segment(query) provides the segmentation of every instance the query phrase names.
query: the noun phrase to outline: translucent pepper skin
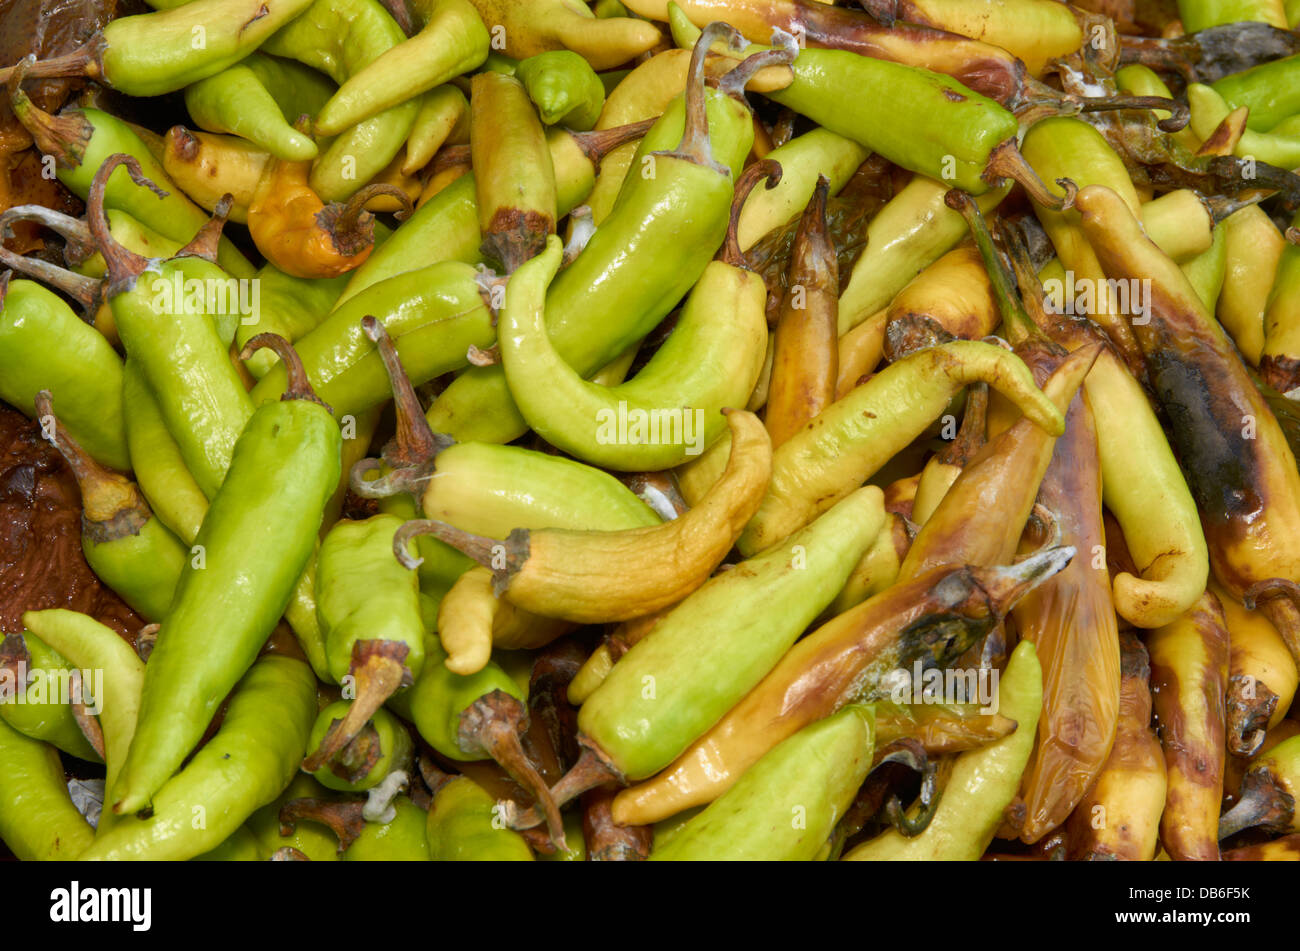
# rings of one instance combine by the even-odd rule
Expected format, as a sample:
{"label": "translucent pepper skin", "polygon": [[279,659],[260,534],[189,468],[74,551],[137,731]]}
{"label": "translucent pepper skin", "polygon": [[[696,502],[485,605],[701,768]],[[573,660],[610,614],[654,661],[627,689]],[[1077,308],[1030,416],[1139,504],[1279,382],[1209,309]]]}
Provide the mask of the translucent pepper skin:
{"label": "translucent pepper skin", "polygon": [[[185,860],[213,849],[234,832],[255,810],[276,798],[292,779],[304,754],[316,707],[316,681],[307,663],[284,655],[267,655],[258,660],[238,683],[218,731],[178,774],[166,781],[153,797],[153,813],[150,818],[124,817],[80,856],[87,860]],[[196,803],[204,805],[206,824],[195,829],[193,811]]]}
{"label": "translucent pepper skin", "polygon": [[845,813],[870,769],[874,744],[874,716],[871,708],[853,704],[833,716],[813,724],[779,744],[745,772],[731,789],[690,821],[649,857],[651,861],[808,861],[828,855],[829,838],[837,822]]}
{"label": "translucent pepper skin", "polygon": [[[303,399],[292,399],[262,406],[249,421],[235,448],[229,470],[195,540],[205,555],[200,569],[192,559],[181,576],[173,606],[161,629],[148,668],[139,724],[126,767],[112,794],[117,813],[140,810],[166,782],[200,738],[220,702],[249,667],[285,609],[314,548],[323,510],[339,481],[342,437],[338,425],[322,405]],[[223,618],[220,646],[212,640],[212,618]]]}
{"label": "translucent pepper skin", "polygon": [[[407,39],[399,26],[377,0],[314,0],[300,15],[270,38],[263,51],[292,59],[323,72],[340,85],[382,55]],[[309,178],[311,189],[325,201],[344,201],[392,162],[410,133],[420,106],[416,98],[392,106],[341,132],[315,161]]]}
{"label": "translucent pepper skin", "polygon": [[60,421],[95,460],[117,470],[130,470],[131,464],[127,443],[122,397],[123,361],[101,334],[81,320],[57,295],[31,280],[10,280],[0,284],[0,398],[33,417],[36,394],[43,389],[50,390],[58,401]]}
{"label": "translucent pepper skin", "polygon": [[975,861],[986,851],[1003,819],[1003,811],[1012,801],[1031,750],[1042,697],[1042,673],[1032,642],[1025,641],[1016,647],[999,681],[998,712],[1017,721],[1016,732],[987,746],[961,754],[954,767],[937,810],[925,831],[909,840],[893,829],[855,848],[843,858],[852,861],[901,860]]}
{"label": "translucent pepper skin", "polygon": [[95,832],[74,806],[68,794],[63,767],[55,748],[25,736],[0,719],[0,839],[18,859],[25,861],[71,860],[80,857],[93,841]]}
{"label": "translucent pepper skin", "polygon": [[[788,542],[708,581],[658,622],[651,636],[637,643],[582,705],[578,723],[583,735],[596,744],[628,780],[644,779],[666,766],[721,717],[774,666],[804,628],[833,598],[884,522],[883,496],[877,488],[867,486],[850,496]],[[648,678],[658,686],[648,695],[644,688]],[[700,630],[712,632],[701,642]]]}

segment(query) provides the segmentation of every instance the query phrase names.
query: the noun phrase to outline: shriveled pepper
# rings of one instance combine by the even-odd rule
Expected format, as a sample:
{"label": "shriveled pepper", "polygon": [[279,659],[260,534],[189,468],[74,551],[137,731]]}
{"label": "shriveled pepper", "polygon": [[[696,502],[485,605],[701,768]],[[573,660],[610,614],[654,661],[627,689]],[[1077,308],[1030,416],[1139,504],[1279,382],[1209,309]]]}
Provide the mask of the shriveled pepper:
{"label": "shriveled pepper", "polygon": [[[276,346],[282,359],[293,371],[285,401],[259,408],[241,435],[229,470],[195,540],[204,553],[203,568],[187,565],[149,663],[138,729],[124,770],[110,794],[116,813],[130,813],[146,807],[201,737],[219,703],[252,664],[261,645],[279,620],[311,555],[325,505],[339,480],[341,444],[339,428],[325,407],[316,402],[288,343],[270,335],[252,340],[244,352],[263,345]],[[213,641],[210,627],[213,617],[223,618],[220,647]],[[303,730],[303,747],[314,711]]]}
{"label": "shriveled pepper", "polygon": [[1237,804],[1220,818],[1218,833],[1220,839],[1226,838],[1245,828],[1259,827],[1275,833],[1300,833],[1300,815],[1295,806],[1296,798],[1300,791],[1300,737],[1291,737],[1252,761],[1243,779],[1241,796]]}
{"label": "shriveled pepper", "polygon": [[986,851],[1003,819],[1004,810],[1012,802],[1031,751],[1042,694],[1042,673],[1032,642],[1025,641],[1017,646],[999,680],[998,712],[1016,720],[1019,725],[1014,733],[983,748],[966,752],[957,759],[934,816],[921,834],[908,839],[894,829],[851,850],[843,859],[853,861],[893,860],[974,861]]}
{"label": "shriveled pepper", "polygon": [[1258,612],[1248,611],[1212,582],[1209,589],[1219,598],[1230,637],[1229,670],[1226,699],[1227,715],[1227,747],[1230,754],[1237,756],[1252,756],[1264,741],[1267,731],[1283,721],[1294,698],[1299,680],[1295,663],[1273,625]]}

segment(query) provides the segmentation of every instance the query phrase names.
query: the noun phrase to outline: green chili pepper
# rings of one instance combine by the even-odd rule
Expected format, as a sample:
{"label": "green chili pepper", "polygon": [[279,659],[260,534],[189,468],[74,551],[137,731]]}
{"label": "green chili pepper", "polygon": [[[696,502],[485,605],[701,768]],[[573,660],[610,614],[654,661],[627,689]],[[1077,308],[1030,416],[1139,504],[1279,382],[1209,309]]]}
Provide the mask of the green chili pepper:
{"label": "green chili pepper", "polygon": [[[216,303],[214,288],[228,292],[227,277],[217,266],[197,258],[178,257],[155,265],[114,242],[103,213],[104,182],[118,165],[125,165],[133,180],[146,183],[134,158],[115,154],[104,163],[91,188],[88,204],[88,222],[107,264],[106,292],[122,340],[148,381],[184,461],[205,495],[212,499],[224,479],[237,438],[252,413],[252,405],[216,326],[201,317],[210,312],[239,319],[237,311]],[[196,280],[201,301],[190,295]],[[227,317],[217,316],[218,323],[227,323]]]}
{"label": "green chili pepper", "polygon": [[1209,248],[1179,266],[1209,313],[1214,312],[1226,275],[1227,246],[1225,230],[1216,228]]}
{"label": "green chili pepper", "polygon": [[[745,268],[730,226],[727,246],[733,253],[708,265],[694,287],[669,339],[632,381],[608,387],[586,382],[558,355],[548,336],[544,302],[547,284],[559,269],[563,253],[560,238],[552,237],[544,254],[525,265],[511,279],[501,317],[499,340],[505,373],[512,397],[528,424],[548,442],[580,459],[607,468],[629,471],[659,470],[674,467],[713,444],[726,428],[723,407],[743,405],[757,381],[767,351],[766,289],[762,278]],[[738,184],[732,214],[733,223],[758,176],[748,175],[743,187]],[[779,166],[764,164],[750,167],[779,179]],[[641,439],[637,439],[630,426],[640,426]]]}
{"label": "green chili pepper", "polygon": [[462,144],[468,142],[469,130],[469,103],[464,93],[450,82],[425,92],[421,100],[420,110],[406,143],[406,157],[402,167],[403,173],[414,175],[427,165],[444,143]]}
{"label": "green chili pepper", "polygon": [[1016,794],[1033,746],[1042,703],[1042,674],[1033,643],[1023,640],[1015,649],[999,680],[998,713],[1018,722],[1014,733],[983,747],[959,755],[934,816],[921,834],[907,839],[894,829],[850,851],[845,860],[977,860],[987,849],[1004,817],[1003,813]]}
{"label": "green chili pepper", "polygon": [[990,191],[1003,176],[1016,178],[1039,203],[1060,208],[1064,200],[1051,196],[1017,152],[1018,121],[1010,111],[943,74],[840,50],[803,50],[793,64],[794,81],[788,88],[768,93],[768,97],[812,119],[825,128],[852,139],[904,168],[964,189],[975,196]]}
{"label": "green chili pepper", "polygon": [[[377,0],[315,0],[299,16],[265,42],[265,52],[286,57],[323,72],[341,86],[383,54],[406,40],[400,27]],[[401,100],[355,125],[345,125],[331,130],[339,134],[314,164],[309,181],[313,191],[325,202],[344,201],[386,167],[402,147],[414,123],[420,105],[417,99]]]}
{"label": "green chili pepper", "polygon": [[585,781],[593,758],[601,759],[605,782],[611,769],[624,780],[641,780],[669,764],[768,673],[794,641],[840,590],[857,561],[874,540],[884,522],[883,492],[868,486],[845,499],[811,525],[781,545],[709,580],[660,620],[649,637],[638,641],[583,703],[578,721],[589,769],[580,764],[553,789],[561,805]]}
{"label": "green chili pepper", "polygon": [[467,776],[455,776],[436,791],[427,818],[427,837],[430,859],[434,861],[534,861],[533,853],[521,835],[507,827],[501,815],[502,809],[489,793]]}
{"label": "green chili pepper", "polygon": [[[322,323],[295,343],[312,385],[338,416],[358,413],[386,402],[392,396],[381,358],[361,328],[361,318],[373,314],[395,340],[405,370],[417,386],[466,364],[469,347],[489,348],[496,340],[494,321],[481,296],[473,267],[458,261],[447,261],[378,282],[336,308]],[[279,397],[286,383],[283,367],[272,367],[250,394],[256,405]]]}
{"label": "green chili pepper", "polygon": [[409,39],[402,38],[377,55],[370,56],[362,68],[350,70],[351,75],[339,80],[340,88],[315,118],[316,131],[322,135],[334,135],[387,109],[399,105],[452,78],[475,69],[482,64],[489,51],[489,33],[469,0],[421,0],[412,5],[421,31]]}
{"label": "green chili pepper", "polygon": [[583,862],[588,860],[588,851],[584,836],[582,814],[576,810],[571,810],[563,814],[563,821],[565,833],[566,847],[553,852],[540,854],[538,858],[543,861],[568,862]]}
{"label": "green chili pepper", "polygon": [[[307,10],[312,0],[192,0],[180,8],[114,19],[75,52],[34,63],[27,75],[31,78],[82,76],[96,80],[130,96],[160,96],[218,73],[246,57],[280,28]],[[8,81],[10,69],[0,70],[0,82]]]}
{"label": "green chili pepper", "polygon": [[65,689],[71,682],[72,663],[35,635],[28,633],[5,635],[0,644],[0,719],[24,735],[50,744],[60,750],[85,761],[99,762],[102,758],[85,737],[66,698]]}
{"label": "green chili pepper", "polygon": [[681,828],[666,844],[652,852],[650,860],[686,861],[733,860],[804,861],[827,857],[830,836],[871,769],[874,740],[874,713],[870,706],[850,705],[832,716],[804,728],[769,751],[740,777],[734,786]]}
{"label": "green chili pepper", "polygon": [[201,129],[211,132],[238,135],[275,156],[290,161],[307,161],[315,158],[319,152],[313,139],[296,130],[282,113],[277,103],[255,73],[244,63],[238,63],[221,72],[187,87],[185,91],[186,107],[193,122]]}
{"label": "green chili pepper", "polygon": [[528,724],[525,690],[498,663],[490,662],[476,673],[466,676],[451,672],[445,665],[447,655],[434,634],[426,640],[424,670],[410,689],[393,697],[388,704],[415,725],[422,738],[442,755],[457,761],[494,760],[540,804],[554,842],[564,842],[562,821],[544,780],[525,754],[520,739]]}
{"label": "green chili pepper", "polygon": [[256,836],[246,824],[239,826],[230,836],[214,849],[194,857],[191,861],[262,861],[269,857]]}
{"label": "green chili pepper", "polygon": [[[293,277],[267,263],[257,274],[259,308],[254,320],[241,321],[234,339],[241,349],[256,333],[271,332],[283,337],[295,345],[324,321],[347,283],[348,275],[313,280]],[[278,358],[270,350],[258,350],[245,365],[254,378],[261,380],[278,365]]]}
{"label": "green chili pepper", "polygon": [[[60,182],[81,198],[87,199],[97,171],[112,154],[127,153],[138,161],[142,175],[165,191],[162,196],[135,183],[124,170],[111,177],[104,193],[104,205],[125,211],[139,222],[176,241],[189,242],[207,223],[209,216],[182,193],[132,128],[117,117],[93,108],[68,108],[55,117],[42,111],[14,83],[10,101],[15,115],[32,136],[38,150],[55,157],[55,172]],[[222,238],[217,262],[235,278],[253,278],[256,268],[226,239]]]}
{"label": "green chili pepper", "polygon": [[514,74],[523,84],[546,125],[561,124],[570,129],[584,131],[593,128],[599,118],[605,99],[605,90],[600,78],[584,58],[568,50],[553,50],[523,59],[518,63]]}
{"label": "green chili pepper", "polygon": [[141,490],[159,520],[186,544],[193,544],[208,508],[208,500],[187,467],[175,441],[167,430],[158,402],[137,362],[129,359],[124,369],[122,395],[131,465]]}
{"label": "green chili pepper", "polygon": [[[474,265],[483,260],[479,250],[482,237],[479,231],[475,178],[472,172],[461,176],[423,205],[395,231],[392,237],[383,247],[377,248],[363,264],[355,270],[337,306],[379,281],[443,261],[455,260]],[[599,132],[573,133],[553,127],[546,135],[555,176],[557,200],[556,218],[563,217],[584,200],[593,187],[600,157],[622,144],[644,135],[647,123],[636,123]]]}
{"label": "green chili pepper", "polygon": [[[111,860],[134,859],[163,860],[187,859],[218,846],[258,808],[275,799],[291,780],[304,753],[315,710],[316,681],[307,663],[281,655],[265,655],[254,663],[236,686],[219,730],[174,778],[166,781],[153,796],[153,814],[151,818],[123,817],[81,856],[86,859]],[[141,713],[141,736],[147,736],[148,691]],[[168,716],[175,717],[181,706],[166,710]]]}
{"label": "green chili pepper", "polygon": [[405,796],[398,796],[390,803],[396,814],[393,819],[385,823],[367,822],[361,833],[340,857],[344,861],[430,861],[427,833],[428,813]]}
{"label": "green chili pepper", "polygon": [[288,802],[305,798],[326,799],[332,794],[310,775],[299,773],[273,802],[258,809],[248,819],[246,825],[257,837],[263,853],[267,857],[281,848],[290,847],[300,851],[313,861],[337,861],[339,857],[338,842],[333,834],[315,823],[299,823],[291,830],[280,822],[280,811]]}
{"label": "green chili pepper", "polygon": [[316,595],[318,620],[325,640],[326,659],[331,677],[340,684],[347,684],[353,699],[345,716],[337,725],[324,721],[329,730],[322,743],[315,745],[303,768],[312,773],[350,744],[385,701],[402,686],[412,684],[423,668],[425,632],[418,597],[419,592],[417,576],[404,570],[392,555],[395,534],[403,522],[394,516],[378,515],[364,521],[343,520],[333,527],[321,543],[317,560]]}
{"label": "green chili pepper", "polygon": [[1246,106],[1250,109],[1246,128],[1256,131],[1269,131],[1286,119],[1300,112],[1300,54],[1257,65],[1247,70],[1226,76],[1213,83],[1211,87],[1233,108]]}
{"label": "green chili pepper", "polygon": [[[702,37],[692,56],[684,109],[685,123],[680,145],[674,152],[649,152],[653,173],[639,172],[630,177],[608,217],[573,263],[556,278],[546,296],[547,328],[552,343],[565,362],[584,377],[595,372],[655,327],[698,279],[725,236],[729,208],[733,194],[731,175],[714,161],[703,81],[703,64],[709,43],[731,29],[722,23]],[[434,430],[462,440],[506,443],[527,431],[527,424],[513,404],[501,365],[466,370],[431,406],[427,417]]]}
{"label": "green chili pepper", "polygon": [[[1300,116],[1291,115],[1265,131],[1253,128],[1249,118],[1245,129],[1233,149],[1233,154],[1242,157],[1252,157],[1256,160],[1288,169],[1300,166]],[[1190,127],[1199,139],[1206,140],[1233,109],[1215,87],[1194,83],[1186,88],[1192,115]],[[1295,74],[1300,77],[1300,69]]]}
{"label": "green chili pepper", "polygon": [[[204,554],[201,569],[192,561],[182,574],[172,608],[162,628],[149,663],[139,725],[127,764],[111,795],[117,813],[133,812],[147,805],[203,734],[219,703],[253,662],[260,647],[284,611],[312,553],[325,504],[333,493],[340,474],[341,438],[338,425],[310,391],[290,345],[272,335],[251,340],[244,354],[259,346],[275,346],[292,373],[285,401],[261,406],[250,419],[235,448],[230,468],[195,541]],[[221,619],[220,641],[213,638],[213,619]]]}
{"label": "green chili pepper", "polygon": [[1285,11],[1282,0],[1178,0],[1177,6],[1179,15],[1186,33],[1195,33],[1211,27],[1248,21],[1264,22],[1281,29],[1286,29],[1287,25]]}
{"label": "green chili pepper", "polygon": [[[111,234],[117,242],[132,251],[148,258],[171,258],[183,247],[184,242],[170,238],[142,223],[121,209],[105,208]],[[69,265],[76,273],[95,278],[102,278],[106,272],[106,266],[102,254],[96,251],[82,261],[68,260]]]}
{"label": "green chili pepper", "polygon": [[79,319],[59,297],[33,281],[12,280],[8,271],[0,276],[0,398],[31,416],[37,392],[45,388],[58,395],[65,426],[96,460],[122,471],[130,468],[122,397],[123,363],[102,335]]}
{"label": "green chili pepper", "polygon": [[[361,792],[376,786],[395,770],[410,770],[412,762],[413,744],[405,727],[387,710],[379,707],[364,724],[365,728],[330,761],[313,771],[313,776],[326,788],[346,792]],[[335,723],[344,719],[352,704],[345,700],[329,704],[317,717],[308,742],[308,751],[317,749]]]}
{"label": "green chili pepper", "polygon": [[155,517],[137,487],[128,479],[97,464],[63,428],[53,411],[50,391],[41,390],[34,403],[45,437],[62,454],[79,484],[82,504],[82,548],[88,563],[99,578],[141,616],[152,622],[161,620],[167,612],[188,553],[184,545]]}
{"label": "green chili pepper", "polygon": [[[96,697],[97,721],[103,740],[103,751],[106,764],[106,789],[111,789],[124,763],[137,723],[145,666],[127,642],[110,629],[86,615],[68,610],[55,609],[26,613],[22,620],[32,633],[61,653],[77,668],[97,672],[93,690],[99,690],[98,673],[102,671],[102,692]],[[116,824],[118,817],[106,808],[101,814],[97,830],[101,835]]]}
{"label": "green chili pepper", "polygon": [[17,858],[24,861],[76,859],[90,846],[94,838],[94,831],[74,806],[69,795],[61,762],[55,748],[22,734],[0,720],[0,837]]}

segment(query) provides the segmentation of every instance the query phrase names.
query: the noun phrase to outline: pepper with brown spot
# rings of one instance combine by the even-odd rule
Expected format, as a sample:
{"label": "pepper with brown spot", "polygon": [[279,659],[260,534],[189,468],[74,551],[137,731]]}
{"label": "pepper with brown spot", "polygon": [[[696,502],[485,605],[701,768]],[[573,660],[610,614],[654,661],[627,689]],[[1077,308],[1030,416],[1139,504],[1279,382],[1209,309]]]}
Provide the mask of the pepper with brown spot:
{"label": "pepper with brown spot", "polygon": [[1160,842],[1175,860],[1219,860],[1218,831],[1226,751],[1226,721],[1225,696],[1228,674],[1229,637],[1220,603],[1213,593],[1208,592],[1180,619],[1147,635],[1154,706],[1168,773],[1168,786],[1165,807],[1160,823]]}

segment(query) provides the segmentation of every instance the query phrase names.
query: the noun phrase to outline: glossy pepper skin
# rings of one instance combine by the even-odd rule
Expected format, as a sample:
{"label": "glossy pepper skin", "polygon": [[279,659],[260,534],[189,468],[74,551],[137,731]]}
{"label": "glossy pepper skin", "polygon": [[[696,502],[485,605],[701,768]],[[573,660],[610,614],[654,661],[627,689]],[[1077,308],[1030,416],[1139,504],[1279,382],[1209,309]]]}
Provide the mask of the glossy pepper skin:
{"label": "glossy pepper skin", "polygon": [[[153,812],[150,818],[122,817],[81,856],[88,860],[186,860],[218,846],[257,809],[275,799],[292,779],[305,749],[315,710],[316,681],[307,663],[284,655],[268,655],[258,659],[239,681],[218,731],[178,774],[166,781],[152,798]],[[206,824],[196,829],[192,817],[195,804],[203,804]]]}
{"label": "glossy pepper skin", "polygon": [[[112,793],[116,812],[131,813],[147,805],[198,741],[223,698],[254,661],[260,647],[284,611],[314,548],[322,512],[340,476],[341,438],[338,425],[305,384],[291,386],[286,400],[259,408],[239,438],[225,481],[213,501],[195,542],[205,552],[202,570],[191,561],[181,576],[173,606],[161,630],[149,664],[139,724],[124,771]],[[220,649],[215,644],[211,630],[212,618],[223,618]],[[292,359],[292,349],[281,340],[281,359]],[[280,339],[255,338],[250,347]]]}
{"label": "glossy pepper skin", "polygon": [[[309,137],[291,126],[294,116],[286,116],[253,67],[254,62],[260,63],[262,69],[289,69],[289,61],[271,59],[254,53],[247,59],[209,78],[190,85],[185,90],[186,107],[194,123],[206,131],[237,135],[277,157],[289,161],[309,161],[318,155],[316,143]],[[291,66],[307,71],[295,63]]]}
{"label": "glossy pepper skin", "polygon": [[651,852],[650,861],[806,861],[827,856],[830,836],[871,768],[875,722],[871,708],[852,704],[835,715],[811,725],[776,746],[743,774],[734,786],[685,825],[669,842]]}
{"label": "glossy pepper skin", "polygon": [[[655,173],[629,177],[611,214],[574,261],[554,281],[547,294],[547,329],[558,352],[576,372],[586,375],[594,372],[652,329],[698,279],[724,238],[733,191],[730,171],[716,166],[703,89],[704,45],[694,53],[692,76],[687,86],[685,133],[676,151],[650,154]],[[473,368],[451,385],[428,410],[430,426],[457,439],[507,442],[526,432],[527,425],[510,398],[502,366]]]}
{"label": "glossy pepper skin", "polygon": [[436,791],[428,813],[426,830],[430,859],[434,861],[534,861],[532,850],[522,836],[504,825],[499,818],[498,805],[488,792],[468,777],[457,776],[451,778]]}
{"label": "glossy pepper skin", "polygon": [[36,395],[41,389],[50,390],[60,400],[60,416],[68,430],[95,460],[114,469],[128,470],[131,466],[127,445],[122,396],[122,361],[103,336],[76,316],[61,298],[33,281],[11,279],[9,271],[0,276],[0,398],[31,415]]}
{"label": "glossy pepper skin", "polygon": [[74,806],[68,794],[63,767],[55,748],[25,736],[0,719],[0,839],[18,859],[25,861],[68,860],[79,858],[94,840],[94,831]]}
{"label": "glossy pepper skin", "polygon": [[155,517],[134,482],[97,464],[65,431],[54,414],[49,390],[41,390],[36,399],[37,413],[48,439],[64,457],[77,480],[82,498],[82,550],[96,575],[148,621],[158,622],[167,614],[187,553],[186,547]]}

